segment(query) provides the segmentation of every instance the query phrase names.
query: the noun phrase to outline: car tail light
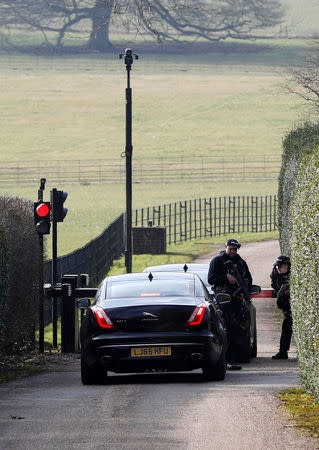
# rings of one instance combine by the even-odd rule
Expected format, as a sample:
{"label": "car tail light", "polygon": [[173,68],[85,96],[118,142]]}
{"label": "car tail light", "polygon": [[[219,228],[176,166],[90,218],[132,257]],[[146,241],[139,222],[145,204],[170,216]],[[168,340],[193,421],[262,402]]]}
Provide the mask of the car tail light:
{"label": "car tail light", "polygon": [[97,306],[93,306],[92,309],[99,326],[102,328],[109,329],[113,329],[117,328],[115,326],[107,315],[103,309]]}
{"label": "car tail light", "polygon": [[194,310],[186,323],[186,326],[192,326],[199,325],[201,324],[205,314],[206,310],[206,306],[204,305],[198,305]]}

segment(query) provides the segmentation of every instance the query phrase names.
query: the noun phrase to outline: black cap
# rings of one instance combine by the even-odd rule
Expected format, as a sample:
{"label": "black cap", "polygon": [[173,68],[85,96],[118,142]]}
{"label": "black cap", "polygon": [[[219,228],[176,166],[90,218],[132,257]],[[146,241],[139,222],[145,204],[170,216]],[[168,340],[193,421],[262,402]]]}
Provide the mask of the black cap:
{"label": "black cap", "polygon": [[229,239],[226,243],[226,247],[227,246],[231,248],[235,248],[239,249],[241,246],[241,245],[237,240],[233,239]]}
{"label": "black cap", "polygon": [[275,266],[280,266],[284,264],[288,264],[290,267],[291,261],[290,263],[290,258],[288,256],[284,256],[282,255],[278,257],[275,263]]}

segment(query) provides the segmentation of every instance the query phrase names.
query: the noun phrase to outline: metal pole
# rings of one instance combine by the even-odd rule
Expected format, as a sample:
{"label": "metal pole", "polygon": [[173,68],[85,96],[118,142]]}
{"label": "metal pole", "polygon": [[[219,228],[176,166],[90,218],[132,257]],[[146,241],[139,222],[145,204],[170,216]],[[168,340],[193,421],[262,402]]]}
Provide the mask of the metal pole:
{"label": "metal pole", "polygon": [[[39,244],[40,256],[39,279],[39,353],[44,353],[44,285],[43,269],[44,267],[44,252],[43,235],[39,233]],[[43,201],[43,193],[45,186],[46,179],[42,178],[40,181],[40,187],[38,191],[38,201]]]}
{"label": "metal pole", "polygon": [[126,268],[127,273],[132,273],[132,153],[133,149],[132,142],[132,92],[130,86],[130,74],[131,66],[127,65],[126,67],[127,73],[126,105],[126,176],[126,250],[125,254]]}
{"label": "metal pole", "polygon": [[124,54],[119,54],[120,58],[124,57],[124,61],[126,66],[127,76],[126,101],[126,145],[125,149],[126,163],[126,223],[125,256],[126,273],[131,273],[132,271],[132,154],[133,150],[132,141],[132,91],[130,85],[130,73],[133,62],[133,56],[138,60],[138,55],[133,54],[132,49],[126,49]]}
{"label": "metal pole", "polygon": [[[55,287],[57,282],[57,223],[55,215],[55,210],[54,199],[56,198],[55,194],[56,188],[53,188],[51,192],[51,197],[52,219],[52,286]],[[58,345],[57,344],[57,322],[58,318],[57,309],[57,298],[53,296],[52,301],[52,318],[53,340],[53,348],[57,349]]]}

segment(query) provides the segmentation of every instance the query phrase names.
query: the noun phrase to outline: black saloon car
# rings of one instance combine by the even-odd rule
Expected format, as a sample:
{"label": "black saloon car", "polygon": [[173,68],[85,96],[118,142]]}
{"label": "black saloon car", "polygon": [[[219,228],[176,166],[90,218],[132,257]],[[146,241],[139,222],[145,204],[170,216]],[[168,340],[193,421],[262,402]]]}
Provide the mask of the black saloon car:
{"label": "black saloon car", "polygon": [[[234,308],[231,306],[234,301],[236,308],[236,313],[238,320],[236,336],[236,350],[238,362],[248,362],[253,358],[257,356],[257,336],[256,309],[252,301],[246,302],[243,299],[233,298],[224,294],[215,296],[214,292],[208,282],[208,276],[209,264],[201,263],[188,263],[184,264],[167,264],[147,267],[144,271],[151,273],[165,271],[195,273],[200,277],[208,290],[211,297],[212,301],[217,301],[217,309],[221,309],[225,320],[228,325],[233,322]],[[251,295],[260,293],[260,287],[256,285],[252,285]],[[223,301],[218,300],[222,297]],[[229,301],[225,300],[228,296]],[[238,304],[239,299],[241,304]]]}
{"label": "black saloon car", "polygon": [[184,273],[149,272],[112,276],[105,279],[98,290],[92,306],[89,299],[79,299],[77,303],[79,308],[87,308],[81,328],[81,377],[83,385],[103,382],[108,371],[119,373],[134,373],[154,370],[175,371],[187,371],[202,368],[205,380],[221,380],[225,378],[226,364],[226,333],[222,320],[203,283],[196,274]]}

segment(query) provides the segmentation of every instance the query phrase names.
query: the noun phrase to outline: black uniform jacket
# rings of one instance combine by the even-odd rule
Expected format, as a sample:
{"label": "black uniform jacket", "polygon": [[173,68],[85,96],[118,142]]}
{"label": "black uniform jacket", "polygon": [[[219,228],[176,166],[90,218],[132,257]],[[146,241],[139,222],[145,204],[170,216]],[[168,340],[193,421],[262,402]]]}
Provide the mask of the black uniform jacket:
{"label": "black uniform jacket", "polygon": [[[208,283],[212,285],[216,291],[224,290],[222,291],[226,292],[233,289],[229,282],[227,278],[227,273],[231,273],[230,269],[225,263],[230,260],[236,268],[244,281],[246,286],[246,288],[250,289],[252,284],[252,277],[249,270],[247,263],[237,253],[232,259],[227,254],[225,250],[211,260],[209,268],[208,277]],[[232,287],[237,289],[237,284]]]}
{"label": "black uniform jacket", "polygon": [[271,274],[270,275],[271,281],[271,285],[277,297],[277,306],[284,311],[290,311],[290,295],[289,290],[285,294],[278,297],[278,293],[280,289],[283,284],[289,284],[289,272],[287,273],[282,273],[282,274],[278,272],[277,267],[274,267]]}

